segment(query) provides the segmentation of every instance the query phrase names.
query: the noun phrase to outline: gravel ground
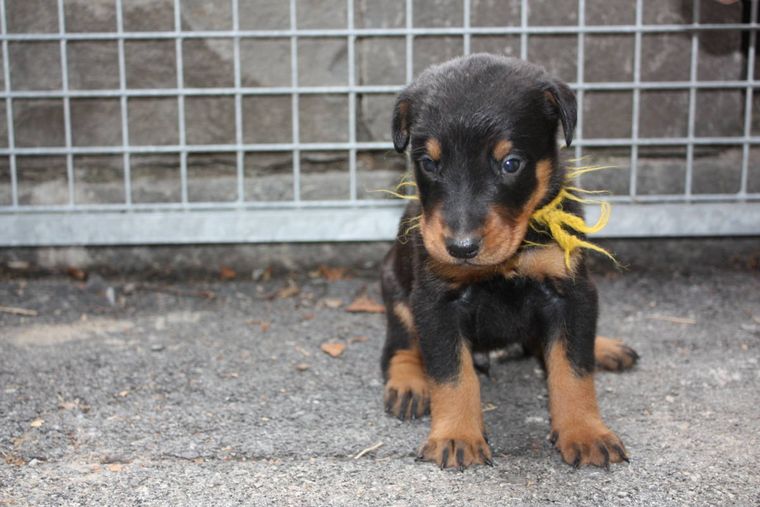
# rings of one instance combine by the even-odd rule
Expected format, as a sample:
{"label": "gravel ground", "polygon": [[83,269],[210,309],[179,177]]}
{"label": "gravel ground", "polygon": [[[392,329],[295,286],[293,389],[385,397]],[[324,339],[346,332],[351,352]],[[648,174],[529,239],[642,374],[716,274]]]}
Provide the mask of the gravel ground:
{"label": "gravel ground", "polygon": [[[556,504],[579,505],[760,505],[760,278],[757,271],[653,272],[633,271],[598,276],[602,307],[599,334],[626,339],[643,356],[638,367],[624,374],[599,374],[597,385],[603,416],[628,446],[632,463],[613,466],[610,471],[589,468],[573,470],[545,440],[549,429],[543,376],[534,360],[508,358],[493,365],[491,379],[482,379],[483,402],[497,466],[477,467],[461,473],[414,462],[414,452],[426,436],[429,420],[403,423],[382,414],[379,355],[384,335],[383,315],[345,312],[344,307],[366,288],[371,298],[379,299],[376,279],[358,277],[333,281],[304,273],[265,281],[241,280],[153,281],[92,276],[85,283],[55,276],[24,279],[18,276],[0,277],[0,306],[35,309],[36,317],[0,313],[0,505],[453,505]],[[345,352],[335,359],[319,349],[326,341],[346,344]]]}

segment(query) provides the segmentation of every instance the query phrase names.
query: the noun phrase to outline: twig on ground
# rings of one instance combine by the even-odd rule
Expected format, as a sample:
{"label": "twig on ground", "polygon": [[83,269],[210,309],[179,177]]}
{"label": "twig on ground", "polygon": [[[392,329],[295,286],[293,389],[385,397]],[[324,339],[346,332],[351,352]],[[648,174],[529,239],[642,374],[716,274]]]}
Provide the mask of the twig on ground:
{"label": "twig on ground", "polygon": [[686,318],[673,316],[661,315],[651,315],[646,318],[653,320],[658,320],[680,324],[693,325],[697,323],[694,319],[690,318]]}
{"label": "twig on ground", "polygon": [[353,459],[358,459],[362,457],[368,453],[373,451],[379,448],[383,445],[383,441],[377,443],[372,446],[365,449],[356,454]]}
{"label": "twig on ground", "polygon": [[215,292],[203,290],[185,290],[172,287],[141,284],[136,287],[136,289],[140,290],[165,293],[183,297],[194,297],[208,299],[214,299],[216,296]]}
{"label": "twig on ground", "polygon": [[23,316],[37,316],[39,313],[35,310],[15,307],[10,307],[0,306],[0,313],[4,313]]}

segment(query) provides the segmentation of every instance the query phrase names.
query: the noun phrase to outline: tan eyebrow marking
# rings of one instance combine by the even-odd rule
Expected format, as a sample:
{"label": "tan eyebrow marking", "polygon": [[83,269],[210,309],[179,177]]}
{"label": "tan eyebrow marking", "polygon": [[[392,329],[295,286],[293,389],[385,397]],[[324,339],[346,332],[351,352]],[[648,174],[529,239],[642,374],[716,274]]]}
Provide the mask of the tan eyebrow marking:
{"label": "tan eyebrow marking", "polygon": [[441,156],[441,146],[439,141],[435,138],[431,138],[426,141],[425,145],[427,152],[431,159],[435,161],[439,161]]}
{"label": "tan eyebrow marking", "polygon": [[507,140],[501,140],[496,143],[493,149],[492,153],[495,160],[502,160],[508,155],[512,148],[512,143]]}

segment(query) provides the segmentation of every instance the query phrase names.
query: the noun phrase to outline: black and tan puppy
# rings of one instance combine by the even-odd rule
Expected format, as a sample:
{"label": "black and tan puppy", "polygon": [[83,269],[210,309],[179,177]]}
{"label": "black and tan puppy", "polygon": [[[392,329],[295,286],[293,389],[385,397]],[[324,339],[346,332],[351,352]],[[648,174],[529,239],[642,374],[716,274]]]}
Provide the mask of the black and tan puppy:
{"label": "black and tan puppy", "polygon": [[557,203],[566,182],[565,167],[559,162],[556,136],[561,123],[567,146],[571,143],[576,120],[576,101],[572,90],[537,66],[517,60],[482,54],[457,59],[428,69],[399,95],[393,115],[393,142],[400,153],[410,144],[419,201],[410,203],[401,222],[398,239],[386,257],[382,272],[382,287],[389,325],[382,360],[387,411],[403,419],[419,417],[429,410],[432,417],[430,435],[418,455],[443,467],[462,467],[479,463],[491,464],[491,452],[485,438],[479,383],[473,364],[473,355],[518,342],[541,359],[547,372],[552,438],[566,463],[603,465],[628,459],[622,441],[603,423],[596,401],[593,376],[595,366],[618,371],[632,366],[638,355],[619,341],[596,337],[597,294],[584,265],[583,250],[559,245],[551,231],[531,221],[551,201],[563,210],[582,217],[580,206],[573,198]]}

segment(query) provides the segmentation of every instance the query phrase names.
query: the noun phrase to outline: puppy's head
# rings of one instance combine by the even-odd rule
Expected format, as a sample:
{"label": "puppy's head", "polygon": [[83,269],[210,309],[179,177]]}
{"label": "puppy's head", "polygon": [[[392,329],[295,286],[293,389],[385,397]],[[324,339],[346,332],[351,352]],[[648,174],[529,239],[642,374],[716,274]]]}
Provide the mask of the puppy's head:
{"label": "puppy's head", "polygon": [[430,68],[400,94],[395,105],[392,128],[394,147],[402,153],[411,142],[411,152],[422,210],[421,231],[426,249],[435,260],[449,264],[484,266],[500,264],[514,255],[524,238],[532,212],[556,196],[565,175],[558,164],[557,129],[562,124],[566,144],[570,145],[576,121],[576,101],[573,92],[563,83],[551,77],[541,67],[519,60],[480,54],[461,58]]}

